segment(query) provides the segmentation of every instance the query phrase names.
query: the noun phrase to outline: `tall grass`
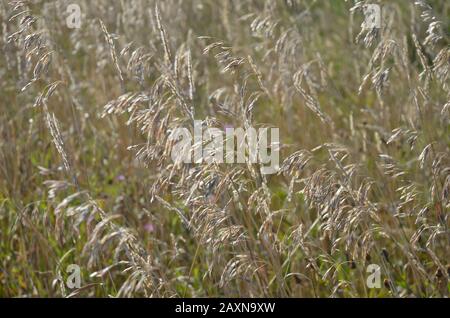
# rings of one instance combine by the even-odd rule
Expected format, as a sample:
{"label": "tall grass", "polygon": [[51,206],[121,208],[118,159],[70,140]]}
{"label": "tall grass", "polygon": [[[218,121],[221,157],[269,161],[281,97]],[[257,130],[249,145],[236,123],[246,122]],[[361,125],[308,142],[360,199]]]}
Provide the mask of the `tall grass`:
{"label": "tall grass", "polygon": [[[68,1],[1,0],[0,119],[0,296],[77,297],[81,296],[128,297],[447,297],[449,292],[450,95],[448,21],[450,5],[447,1],[341,1],[272,0]],[[193,130],[193,120],[203,120],[203,127],[279,127],[282,165],[279,174],[261,175],[259,164],[183,164],[172,161],[170,131],[180,126]],[[383,9],[382,29],[362,29],[363,5],[377,2]],[[66,26],[67,6],[73,2],[81,5],[81,29],[71,29]],[[68,264],[78,264],[83,272],[80,289],[67,288]],[[381,288],[368,288],[369,264],[381,267]]]}

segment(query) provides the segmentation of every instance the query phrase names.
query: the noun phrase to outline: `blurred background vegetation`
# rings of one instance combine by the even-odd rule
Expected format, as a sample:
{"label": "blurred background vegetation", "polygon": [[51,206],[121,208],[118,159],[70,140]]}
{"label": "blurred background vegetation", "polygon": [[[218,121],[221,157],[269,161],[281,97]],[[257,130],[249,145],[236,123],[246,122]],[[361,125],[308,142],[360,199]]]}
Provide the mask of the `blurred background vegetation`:
{"label": "blurred background vegetation", "polygon": [[[450,160],[449,107],[449,1],[371,1],[383,7],[382,29],[375,34],[361,28],[364,1],[264,0],[103,1],[1,1],[0,114],[0,297],[126,296],[133,297],[213,296],[342,297],[448,297]],[[148,152],[136,159],[136,152],[147,144],[166,145],[147,121],[134,118],[140,114],[152,117],[155,127],[173,127],[176,123],[188,125],[189,117],[180,110],[183,98],[188,99],[197,119],[208,119],[217,127],[231,126],[280,127],[282,173],[262,178],[247,165],[211,167],[202,166],[198,176],[170,162],[162,152],[153,157]],[[68,264],[78,264],[82,270],[82,287],[72,291],[65,286]],[[366,267],[371,263],[382,266],[382,287],[368,290]],[[81,5],[81,29],[67,28],[67,7],[71,2]],[[212,180],[219,180],[213,203],[201,188]],[[118,98],[128,93],[146,96],[132,105],[130,94],[117,103]],[[229,72],[223,69],[234,58],[241,62]],[[104,105],[114,102],[114,114],[104,114]],[[240,108],[255,97],[253,110]],[[190,219],[187,226],[180,214]]]}

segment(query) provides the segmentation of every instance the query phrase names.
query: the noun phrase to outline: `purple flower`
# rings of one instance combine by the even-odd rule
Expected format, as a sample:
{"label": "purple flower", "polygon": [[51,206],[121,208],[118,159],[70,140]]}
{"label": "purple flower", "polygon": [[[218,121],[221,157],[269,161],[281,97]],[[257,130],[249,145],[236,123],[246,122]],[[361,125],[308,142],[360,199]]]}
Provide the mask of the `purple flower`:
{"label": "purple flower", "polygon": [[151,233],[155,231],[154,225],[151,223],[146,223],[144,226],[145,231],[148,231],[146,232]]}

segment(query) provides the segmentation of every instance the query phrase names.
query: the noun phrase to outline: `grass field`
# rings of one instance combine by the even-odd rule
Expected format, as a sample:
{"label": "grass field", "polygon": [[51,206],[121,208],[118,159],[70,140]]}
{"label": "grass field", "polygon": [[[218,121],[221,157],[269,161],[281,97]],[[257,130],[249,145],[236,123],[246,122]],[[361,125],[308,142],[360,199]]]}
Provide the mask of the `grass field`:
{"label": "grass field", "polygon": [[[239,0],[138,0],[54,1],[0,0],[0,297],[448,297],[450,289],[450,90],[449,1]],[[273,174],[261,174],[261,163],[221,163],[183,163],[172,160],[170,132],[179,127],[193,131],[194,120],[203,120],[203,128],[252,127],[279,128],[280,170]],[[368,24],[364,14],[369,3],[382,9],[379,28]]]}

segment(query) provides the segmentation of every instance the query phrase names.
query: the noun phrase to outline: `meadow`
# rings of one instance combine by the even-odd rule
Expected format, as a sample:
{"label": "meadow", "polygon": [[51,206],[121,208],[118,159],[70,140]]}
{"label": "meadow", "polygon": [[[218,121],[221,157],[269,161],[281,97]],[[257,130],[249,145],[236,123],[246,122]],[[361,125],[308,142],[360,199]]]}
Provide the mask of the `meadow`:
{"label": "meadow", "polygon": [[[448,297],[450,289],[450,90],[449,1],[327,0],[58,0],[0,0],[0,297]],[[261,163],[246,159],[245,163],[185,163],[172,160],[170,132],[182,126],[194,135],[194,121],[202,120],[203,129],[234,127],[279,128],[280,165],[277,173],[261,174]],[[370,26],[364,12],[373,3],[381,9],[380,26]],[[73,276],[79,268],[78,282]]]}

